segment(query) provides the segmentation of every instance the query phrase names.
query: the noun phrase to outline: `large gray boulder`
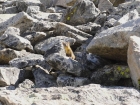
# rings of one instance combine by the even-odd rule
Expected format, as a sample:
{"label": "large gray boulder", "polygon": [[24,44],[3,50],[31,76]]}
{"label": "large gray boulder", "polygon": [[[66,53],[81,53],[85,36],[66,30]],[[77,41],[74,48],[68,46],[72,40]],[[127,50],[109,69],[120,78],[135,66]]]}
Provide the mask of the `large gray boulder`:
{"label": "large gray boulder", "polygon": [[[126,65],[117,65],[113,64],[115,65],[107,65],[102,68],[100,68],[96,71],[92,73],[91,80],[92,84],[93,83],[109,86],[117,86],[122,84],[122,86],[131,86],[129,87],[133,86],[132,82],[130,78],[130,70],[128,66]],[[123,80],[124,78],[125,82],[123,82]]]}
{"label": "large gray boulder", "polygon": [[19,77],[20,71],[21,70],[15,67],[5,66],[0,66],[0,86],[14,85],[17,85]]}
{"label": "large gray boulder", "polygon": [[64,48],[62,44],[60,43],[65,42],[70,42],[71,46],[72,45],[75,43],[75,39],[73,38],[71,38],[63,36],[55,36],[57,37],[52,37],[45,40],[37,44],[36,44],[34,48],[36,52],[41,54],[45,54],[45,52],[55,46],[61,47],[60,48],[60,50],[64,50]]}
{"label": "large gray boulder", "polygon": [[112,9],[113,8],[113,4],[108,0],[99,0],[98,9],[102,12],[104,12],[108,10],[108,9]]}
{"label": "large gray boulder", "polygon": [[136,19],[135,19],[131,21],[128,21],[127,23],[114,27],[108,29],[101,32],[95,37],[92,40],[89,44],[86,49],[87,51],[96,55],[97,55],[107,58],[115,60],[121,60],[126,61],[127,57],[127,52],[128,44],[130,36],[134,35],[139,36],[140,36],[139,31],[140,27],[139,26],[140,22],[140,18]]}
{"label": "large gray boulder", "polygon": [[81,77],[79,76],[84,77],[89,77],[91,72],[85,68],[84,67],[84,66],[77,61],[72,59],[68,57],[63,56],[57,53],[53,53],[55,54],[52,54],[46,58],[46,60],[54,69],[69,73],[75,76]]}
{"label": "large gray boulder", "polygon": [[36,21],[34,19],[30,17],[27,13],[23,12],[21,12],[19,13],[5,21],[1,23],[0,24],[0,28],[1,26],[0,31],[0,36],[8,27],[13,26],[20,29],[21,33],[22,33],[26,30],[31,26],[32,26],[33,22],[34,21]]}
{"label": "large gray boulder", "polygon": [[65,7],[73,6],[78,0],[57,0],[56,5],[56,6],[60,6]]}
{"label": "large gray boulder", "polygon": [[35,87],[38,88],[49,87],[53,87],[57,86],[56,83],[56,82],[55,78],[51,75],[49,74],[49,70],[45,69],[44,69],[41,67],[37,65],[35,67],[34,65],[32,72],[33,70],[33,74],[35,79]]}
{"label": "large gray boulder", "polygon": [[33,47],[30,42],[30,41],[20,36],[20,30],[18,28],[12,27],[8,27],[7,29],[1,37],[0,35],[0,42],[5,45],[11,48],[18,50],[23,50],[24,49],[28,51],[33,51]]}
{"label": "large gray boulder", "polygon": [[140,61],[139,59],[140,57],[140,38],[135,36],[131,36],[130,38],[128,50],[127,56],[128,60],[127,59],[130,70],[131,77],[134,85],[137,89],[140,89],[140,65],[139,67],[140,63],[139,65]]}
{"label": "large gray boulder", "polygon": [[67,11],[64,15],[64,17],[63,22],[64,22],[71,25],[77,25],[84,24],[91,21],[94,21],[97,16],[98,16],[100,12],[98,8],[96,8],[93,2],[89,0],[78,0],[72,8],[68,9],[67,10]]}

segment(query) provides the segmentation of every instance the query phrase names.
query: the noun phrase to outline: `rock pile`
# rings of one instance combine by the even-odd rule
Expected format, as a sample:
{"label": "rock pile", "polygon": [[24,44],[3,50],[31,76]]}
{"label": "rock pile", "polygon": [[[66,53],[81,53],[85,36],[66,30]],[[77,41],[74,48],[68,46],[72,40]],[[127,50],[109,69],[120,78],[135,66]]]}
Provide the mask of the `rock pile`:
{"label": "rock pile", "polygon": [[[140,16],[139,18],[140,10],[140,0],[0,0],[0,91],[0,105],[74,105],[72,104],[81,105],[105,105],[103,104],[112,105],[139,105],[140,103],[139,99],[140,95],[139,90],[135,90],[140,88],[140,66],[139,62],[140,48],[140,30]],[[72,50],[75,56],[75,60],[69,57],[67,51]],[[68,48],[64,47],[63,43],[69,43]],[[117,87],[122,86],[124,87]]]}

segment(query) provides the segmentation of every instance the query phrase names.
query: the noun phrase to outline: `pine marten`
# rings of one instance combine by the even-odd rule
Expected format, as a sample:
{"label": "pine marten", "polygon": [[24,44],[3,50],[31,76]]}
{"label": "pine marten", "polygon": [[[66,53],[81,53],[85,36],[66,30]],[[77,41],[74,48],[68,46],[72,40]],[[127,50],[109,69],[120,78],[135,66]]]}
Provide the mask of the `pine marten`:
{"label": "pine marten", "polygon": [[68,42],[63,42],[64,47],[66,55],[66,56],[71,57],[74,61],[75,57],[75,56],[70,46],[70,43]]}

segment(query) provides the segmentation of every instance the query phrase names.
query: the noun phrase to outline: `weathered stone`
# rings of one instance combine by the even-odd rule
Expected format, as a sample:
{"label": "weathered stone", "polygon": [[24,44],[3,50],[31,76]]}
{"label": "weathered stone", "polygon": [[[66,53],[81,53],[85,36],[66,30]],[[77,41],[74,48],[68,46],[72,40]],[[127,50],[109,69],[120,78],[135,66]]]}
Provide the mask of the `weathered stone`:
{"label": "weathered stone", "polygon": [[140,89],[140,68],[139,64],[140,60],[139,62],[140,54],[140,38],[135,36],[131,36],[130,38],[128,50],[127,56],[128,60],[127,61],[130,68],[130,72],[131,76],[134,86],[138,89]]}
{"label": "weathered stone", "polygon": [[48,71],[50,70],[46,70],[41,67],[37,65],[33,68],[33,73],[35,80],[35,87],[39,88],[44,87],[50,87],[54,86],[52,87],[56,86],[56,81],[53,76],[50,75]]}
{"label": "weathered stone", "polygon": [[97,16],[98,16],[100,11],[99,12],[98,8],[95,7],[94,3],[89,0],[78,0],[72,8],[68,9],[67,10],[67,11],[64,15],[64,17],[63,22],[64,22],[71,25],[75,25],[86,24],[87,22],[94,21]]}
{"label": "weathered stone", "polygon": [[11,7],[4,8],[6,9],[3,11],[3,13],[8,14],[13,14],[18,13],[17,7],[15,6]]}
{"label": "weathered stone", "polygon": [[15,58],[20,57],[22,52],[16,51],[12,49],[7,48],[5,49],[0,50],[0,64],[8,64],[10,60],[14,59]]}
{"label": "weathered stone", "polygon": [[76,28],[82,31],[92,35],[95,35],[97,31],[98,32],[101,28],[101,25],[94,23],[89,22],[89,23],[81,25],[75,26]]}
{"label": "weathered stone", "polygon": [[55,5],[57,1],[58,0],[40,0],[41,3],[47,8],[54,6],[55,6]]}
{"label": "weathered stone", "polygon": [[26,9],[26,14],[27,12],[30,16],[33,12],[35,14],[39,12],[40,12],[40,7],[38,6],[28,6],[27,11]]}
{"label": "weathered stone", "polygon": [[131,20],[139,18],[139,14],[136,9],[131,11],[130,11],[121,18],[114,24],[117,25],[123,24]]}
{"label": "weathered stone", "polygon": [[29,41],[26,39],[18,35],[20,35],[20,30],[18,28],[12,27],[8,27],[8,28],[5,32],[0,38],[0,42],[9,47],[17,50],[23,50],[24,49],[28,51],[33,51],[33,48],[30,42],[31,41]]}
{"label": "weathered stone", "polygon": [[47,21],[56,22],[54,21],[59,22],[60,22],[62,17],[62,13],[48,13],[42,12],[39,12],[35,13],[31,13],[31,17],[35,18],[35,19]]}
{"label": "weathered stone", "polygon": [[45,61],[42,55],[36,54],[29,54],[23,57],[17,58],[16,58],[10,61],[9,64],[14,67],[20,68],[24,68],[29,66],[40,65],[47,65],[45,62]]}
{"label": "weathered stone", "polygon": [[58,6],[67,7],[72,6],[79,0],[57,0],[56,5]]}
{"label": "weathered stone", "polygon": [[113,4],[113,6],[118,6],[120,4],[125,2],[127,0],[115,0]]}
{"label": "weathered stone", "polygon": [[14,67],[4,66],[0,66],[0,86],[14,85],[16,85],[18,82],[18,78],[20,73],[20,69]]}
{"label": "weathered stone", "polygon": [[112,9],[113,8],[113,4],[108,0],[99,0],[98,9],[102,12],[109,10],[107,9]]}
{"label": "weathered stone", "polygon": [[64,8],[60,6],[54,6],[56,7],[51,7],[46,9],[46,12],[49,13],[64,13],[66,9],[67,8]]}
{"label": "weathered stone", "polygon": [[93,71],[94,71],[98,68],[105,66],[104,65],[109,63],[110,62],[98,56],[94,55],[90,53],[89,54],[82,52],[76,52],[74,53],[76,57],[76,60],[81,64],[87,69]]}
{"label": "weathered stone", "polygon": [[23,80],[22,84],[21,82],[18,87],[21,88],[25,88],[29,89],[35,87],[33,82],[31,80],[27,79],[26,78],[24,82]]}
{"label": "weathered stone", "polygon": [[77,44],[78,43],[82,43],[81,44],[86,41],[90,36],[91,38],[91,35],[81,31],[70,25],[65,24],[61,22],[58,22],[57,26],[56,24],[56,29],[54,30],[54,34],[58,35],[61,36],[59,35],[70,37],[76,39]]}
{"label": "weathered stone", "polygon": [[127,52],[128,44],[130,36],[135,35],[140,36],[139,33],[139,28],[140,18],[138,18],[121,25],[107,29],[108,30],[103,31],[100,33],[95,37],[94,37],[87,47],[86,49],[87,51],[96,55],[97,55],[111,59],[118,60],[122,60],[126,61],[127,56]]}
{"label": "weathered stone", "polygon": [[27,89],[25,88],[21,90],[22,89],[18,88],[15,90],[7,90],[4,88],[0,88],[1,89],[0,94],[1,94],[0,101],[3,105],[45,105],[68,105],[66,104],[73,105],[90,105],[94,104],[95,105],[139,105],[140,103],[140,95],[139,91],[133,88],[119,87],[104,87],[96,84],[93,84],[84,86],[76,87],[57,87],[45,88]]}
{"label": "weathered stone", "polygon": [[84,67],[84,66],[77,61],[76,60],[72,60],[72,59],[68,57],[63,56],[59,55],[61,54],[55,53],[51,55],[46,58],[46,60],[54,69],[63,71],[71,74],[77,76],[85,77],[89,77],[90,75],[90,71],[85,68]]}
{"label": "weathered stone", "polygon": [[[124,65],[108,65],[104,66],[103,68],[101,68],[94,72],[93,73],[91,77],[91,82],[98,84],[100,84],[108,86],[113,85],[111,86],[115,85],[115,86],[119,84],[120,81],[121,83],[121,79],[130,79],[130,71],[128,66]],[[124,82],[123,86],[133,86],[132,83],[132,81],[127,82],[129,83],[125,82]]]}
{"label": "weathered stone", "polygon": [[32,26],[34,20],[32,19],[34,18],[32,18],[24,12],[21,12],[19,13],[5,21],[1,23],[0,24],[0,28],[1,26],[0,31],[0,36],[8,27],[13,26],[20,29],[21,33],[23,32],[31,26]]}
{"label": "weathered stone", "polygon": [[24,37],[30,41],[32,45],[34,45],[38,43],[46,37],[46,33],[42,32],[35,32],[31,33],[27,33]]}
{"label": "weathered stone", "polygon": [[57,84],[59,87],[70,86],[78,87],[79,86],[87,85],[89,82],[88,78],[78,77],[64,76],[62,75],[61,77],[61,75],[57,77]]}
{"label": "weathered stone", "polygon": [[55,36],[57,37],[52,37],[41,42],[36,45],[35,46],[34,48],[36,52],[41,54],[45,54],[46,51],[54,47],[55,46],[61,47],[60,48],[60,50],[63,50],[64,49],[63,45],[58,44],[64,42],[70,42],[72,46],[75,42],[75,39],[73,38],[71,38],[63,36]]}
{"label": "weathered stone", "polygon": [[27,0],[19,0],[21,1],[17,1],[16,5],[18,9],[18,11],[22,12],[21,11],[27,12],[26,11],[29,5],[30,6],[39,6],[42,11],[45,9],[45,8],[41,2],[39,1],[41,0],[29,0],[31,1]]}

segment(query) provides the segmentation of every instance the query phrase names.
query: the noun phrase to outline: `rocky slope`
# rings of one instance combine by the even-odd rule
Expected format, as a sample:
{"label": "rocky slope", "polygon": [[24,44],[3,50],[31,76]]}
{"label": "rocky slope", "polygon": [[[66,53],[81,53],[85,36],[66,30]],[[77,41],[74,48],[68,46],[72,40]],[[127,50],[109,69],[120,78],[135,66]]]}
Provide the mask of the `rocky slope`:
{"label": "rocky slope", "polygon": [[[75,105],[106,105],[139,105],[140,103],[139,99],[140,95],[139,91],[140,87],[140,67],[139,63],[140,47],[139,39],[140,35],[140,16],[139,18],[140,10],[140,0],[0,0],[0,105]],[[64,42],[68,42],[73,50],[75,56],[75,60],[68,57],[63,46]]]}

